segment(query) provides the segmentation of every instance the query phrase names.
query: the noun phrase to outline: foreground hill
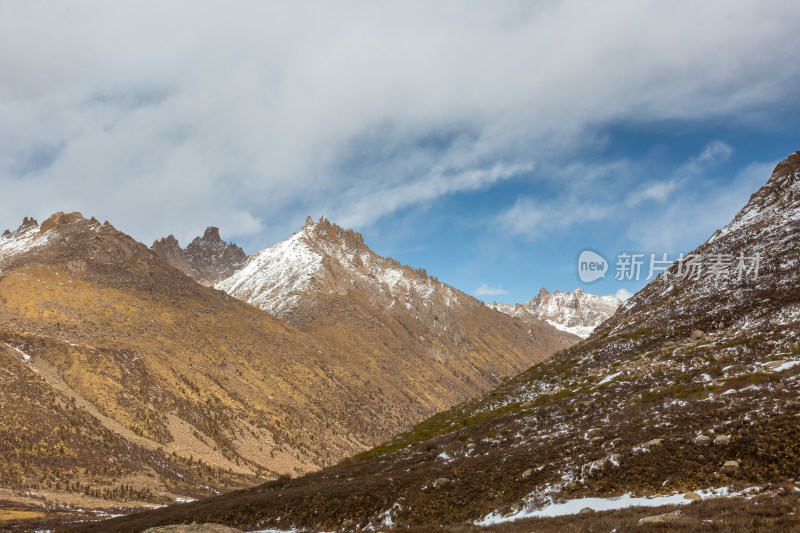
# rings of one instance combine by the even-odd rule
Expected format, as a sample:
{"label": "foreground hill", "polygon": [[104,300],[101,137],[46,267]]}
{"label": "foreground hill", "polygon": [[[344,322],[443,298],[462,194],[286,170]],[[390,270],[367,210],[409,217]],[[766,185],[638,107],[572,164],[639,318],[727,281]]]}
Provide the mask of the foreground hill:
{"label": "foreground hill", "polygon": [[[113,520],[99,526],[102,530],[137,531],[151,525],[195,521],[223,522],[241,527],[307,527],[325,530],[412,526],[425,530],[447,525],[446,531],[466,531],[489,525],[500,531],[609,529],[631,530],[648,511],[630,510],[596,518],[584,516],[514,524],[560,508],[553,502],[573,501],[566,509],[620,505],[626,502],[677,504],[702,500],[687,507],[683,517],[672,514],[673,528],[680,531],[716,530],[741,531],[798,529],[797,473],[800,469],[800,403],[797,399],[800,386],[800,278],[800,152],[779,164],[770,179],[728,226],[717,232],[686,261],[675,264],[626,303],[587,340],[526,371],[487,394],[426,420],[409,432],[344,464],[297,479],[285,480],[199,502]],[[730,504],[713,496],[739,492],[749,497]],[[633,498],[659,495],[663,499],[637,500]]]}
{"label": "foreground hill", "polygon": [[255,307],[198,283],[166,263],[148,248],[113,227],[76,214],[57,213],[40,225],[28,218],[19,229],[0,238],[0,500],[18,505],[92,508],[141,505],[214,494],[285,474],[296,475],[315,470],[370,447],[428,415],[488,388],[493,383],[546,356],[525,326],[505,316],[505,330],[487,332],[486,344],[496,344],[490,352],[478,346],[450,358],[446,353],[439,359],[401,345],[366,353],[317,339]]}
{"label": "foreground hill", "polygon": [[622,302],[614,295],[601,296],[587,293],[581,289],[577,289],[572,292],[563,293],[556,291],[552,293],[542,288],[538,294],[529,301],[512,305],[494,302],[491,307],[525,322],[544,321],[559,329],[584,338],[588,337],[594,330],[599,325],[614,314]]}

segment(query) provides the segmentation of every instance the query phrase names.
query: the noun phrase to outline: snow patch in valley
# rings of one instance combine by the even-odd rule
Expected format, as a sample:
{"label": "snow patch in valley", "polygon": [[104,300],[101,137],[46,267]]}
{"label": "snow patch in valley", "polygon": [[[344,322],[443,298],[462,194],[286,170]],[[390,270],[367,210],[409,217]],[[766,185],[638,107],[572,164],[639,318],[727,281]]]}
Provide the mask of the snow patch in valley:
{"label": "snow patch in valley", "polygon": [[586,338],[594,331],[595,327],[593,326],[567,326],[560,323],[554,320],[547,319],[546,322],[560,330],[571,333],[584,339]]}
{"label": "snow patch in valley", "polygon": [[[603,498],[598,497],[575,499],[556,503],[551,502],[538,509],[523,509],[503,516],[496,510],[474,524],[483,527],[532,518],[554,517],[578,514],[582,509],[587,508],[597,511],[619,510],[634,507],[657,507],[667,505],[684,505],[694,501],[685,498],[683,494],[678,494],[650,497],[635,497],[630,494],[626,494],[617,497]],[[729,487],[704,489],[696,493],[703,499],[719,497],[745,495],[750,492],[758,490],[758,487],[751,487],[738,491],[734,491]]]}

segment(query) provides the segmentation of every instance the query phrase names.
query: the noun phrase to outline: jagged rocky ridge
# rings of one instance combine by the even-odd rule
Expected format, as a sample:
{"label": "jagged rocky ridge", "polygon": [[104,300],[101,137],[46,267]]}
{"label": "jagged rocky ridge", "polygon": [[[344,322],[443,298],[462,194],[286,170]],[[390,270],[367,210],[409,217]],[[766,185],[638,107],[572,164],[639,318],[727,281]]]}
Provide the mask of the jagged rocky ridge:
{"label": "jagged rocky ridge", "polygon": [[552,293],[543,287],[535,297],[524,303],[518,303],[513,305],[493,302],[492,307],[511,316],[518,318],[527,323],[532,319],[543,320],[557,328],[583,338],[588,337],[595,328],[607,319],[612,316],[622,302],[614,295],[601,296],[587,293],[580,289],[576,289],[572,292],[563,293],[556,291]]}
{"label": "jagged rocky ridge", "polygon": [[234,243],[227,243],[221,239],[218,227],[208,227],[202,237],[197,237],[187,246],[185,250],[181,248],[176,238],[172,235],[154,242],[151,248],[159,257],[203,285],[212,286],[221,280],[226,278],[242,267],[247,259],[245,252]]}
{"label": "jagged rocky ridge", "polygon": [[[682,502],[684,492],[695,498],[747,489],[749,497],[763,492],[762,502],[799,491],[797,473],[800,469],[800,401],[800,291],[800,152],[779,163],[768,183],[755,194],[734,220],[694,251],[694,264],[706,264],[705,275],[685,275],[687,263],[675,264],[627,302],[588,339],[517,376],[491,392],[434,417],[355,460],[318,473],[192,504],[114,520],[110,526],[135,530],[151,525],[185,521],[221,521],[242,527],[299,527],[352,530],[417,526],[423,530],[449,524],[450,530],[472,530],[476,525],[523,519],[553,501],[590,497],[676,495],[671,501]],[[798,528],[791,505],[771,514],[753,512],[732,525],[731,530]],[[621,524],[632,529],[643,514],[629,511]],[[729,271],[717,276],[720,258],[730,260]],[[742,277],[737,276],[738,258],[747,259]],[[521,530],[539,529],[538,523],[520,525]],[[753,258],[760,257],[757,280]],[[713,521],[727,519],[715,514]]]}

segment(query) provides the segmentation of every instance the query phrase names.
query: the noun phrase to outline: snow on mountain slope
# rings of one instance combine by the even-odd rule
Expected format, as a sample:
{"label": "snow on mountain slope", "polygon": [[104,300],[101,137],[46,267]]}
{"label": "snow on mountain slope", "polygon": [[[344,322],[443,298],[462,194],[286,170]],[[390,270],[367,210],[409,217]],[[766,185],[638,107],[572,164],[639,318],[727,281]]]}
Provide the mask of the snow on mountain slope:
{"label": "snow on mountain slope", "polygon": [[570,293],[563,293],[556,291],[551,293],[543,287],[537,296],[525,303],[512,305],[494,302],[491,306],[497,310],[518,318],[524,321],[534,318],[543,320],[559,329],[576,335],[582,338],[588,337],[597,326],[614,314],[622,302],[613,295],[602,296],[586,293],[580,288]]}
{"label": "snow on mountain slope", "polygon": [[284,315],[296,306],[300,298],[310,287],[311,280],[322,268],[322,256],[313,250],[308,240],[313,227],[307,225],[301,232],[294,234],[291,238],[252,256],[242,268],[217,284],[216,288],[278,316]]}
{"label": "snow on mountain slope", "polygon": [[35,219],[30,219],[26,217],[20,227],[13,232],[6,230],[0,237],[0,263],[18,254],[23,253],[36,247],[46,244],[49,236],[45,233],[40,233],[38,225]]}
{"label": "snow on mountain slope", "polygon": [[420,317],[439,305],[449,307],[465,295],[430,276],[423,270],[413,269],[389,258],[378,256],[365,245],[361,235],[350,230],[345,230],[323,219],[315,223],[309,217],[302,229],[287,240],[252,256],[242,269],[217,284],[217,288],[283,318],[288,318],[300,305],[302,299],[313,294],[334,294],[343,295],[353,291],[368,294],[374,303],[384,304],[388,312],[410,313]]}

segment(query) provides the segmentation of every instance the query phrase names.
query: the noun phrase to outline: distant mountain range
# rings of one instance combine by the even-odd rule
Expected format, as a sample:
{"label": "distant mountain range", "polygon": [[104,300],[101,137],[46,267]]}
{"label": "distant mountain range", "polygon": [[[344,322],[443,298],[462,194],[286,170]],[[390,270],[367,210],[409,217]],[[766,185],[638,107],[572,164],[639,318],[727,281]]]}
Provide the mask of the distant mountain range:
{"label": "distant mountain range", "polygon": [[131,530],[172,523],[221,522],[245,529],[284,528],[321,530],[504,531],[795,531],[799,530],[800,404],[800,152],[796,152],[781,163],[736,217],[688,256],[673,265],[625,303],[584,341],[529,369],[481,396],[434,416],[380,446],[332,468],[187,505],[171,507],[82,527],[80,531]]}
{"label": "distant mountain range", "polygon": [[586,293],[581,289],[577,289],[570,293],[563,293],[556,291],[551,293],[543,287],[538,294],[530,300],[524,303],[512,305],[494,302],[491,307],[526,322],[543,320],[557,328],[583,338],[588,337],[594,329],[614,314],[622,302],[614,295],[601,296]]}

